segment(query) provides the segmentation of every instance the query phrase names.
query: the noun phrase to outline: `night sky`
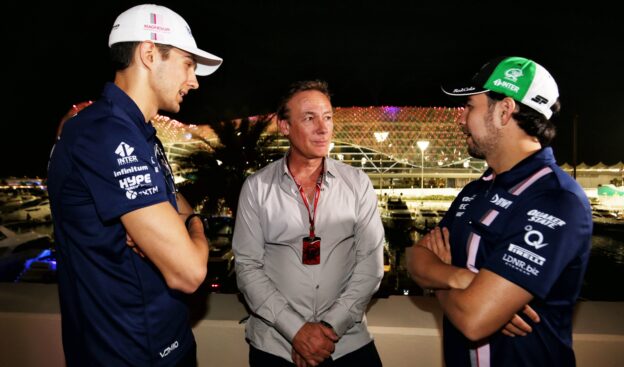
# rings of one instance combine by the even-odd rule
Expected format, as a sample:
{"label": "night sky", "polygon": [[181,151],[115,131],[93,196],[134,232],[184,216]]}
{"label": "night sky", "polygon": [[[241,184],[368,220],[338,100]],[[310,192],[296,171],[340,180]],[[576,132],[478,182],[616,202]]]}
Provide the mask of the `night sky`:
{"label": "night sky", "polygon": [[[578,122],[578,162],[611,164],[624,160],[624,79],[623,74],[624,34],[618,12],[595,1],[576,6],[542,8],[545,1],[527,2],[498,1],[487,7],[478,2],[401,1],[256,1],[203,1],[160,1],[182,15],[190,25],[199,47],[223,58],[225,62],[215,74],[200,79],[200,89],[186,97],[180,113],[172,117],[184,122],[197,124],[272,112],[287,85],[296,80],[321,78],[329,82],[335,106],[454,106],[440,91],[439,84],[444,80],[470,77],[488,59],[502,55],[524,56],[536,60],[551,72],[559,84],[563,112],[557,119],[558,135],[553,146],[559,163],[572,163],[572,128],[575,115]],[[140,2],[121,1],[77,2],[47,2],[42,5],[21,1],[4,8],[2,28],[4,39],[3,86],[4,90],[0,176],[45,176],[48,155],[53,143],[57,122],[73,103],[97,98],[104,83],[112,79],[108,58],[107,39],[113,21],[120,12]]]}

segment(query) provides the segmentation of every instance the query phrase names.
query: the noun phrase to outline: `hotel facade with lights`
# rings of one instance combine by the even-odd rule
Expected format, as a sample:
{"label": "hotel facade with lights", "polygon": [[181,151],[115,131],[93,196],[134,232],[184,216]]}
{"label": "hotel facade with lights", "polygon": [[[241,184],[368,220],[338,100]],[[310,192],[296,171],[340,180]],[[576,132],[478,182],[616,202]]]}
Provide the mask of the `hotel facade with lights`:
{"label": "hotel facade with lights", "polygon": [[[368,174],[376,189],[415,189],[450,188],[457,189],[480,176],[487,167],[486,161],[469,157],[466,146],[465,137],[457,123],[463,109],[444,107],[339,107],[334,109],[334,136],[329,156],[359,168]],[[178,180],[184,180],[184,171],[178,160],[198,149],[211,149],[205,141],[218,143],[218,137],[208,125],[188,125],[159,115],[153,122],[164,145]],[[613,178],[621,178],[624,174],[624,164],[621,162],[613,166],[598,165],[591,167],[584,165],[577,167],[577,178],[583,187],[590,188],[609,183]],[[288,148],[288,141],[278,133],[274,121],[266,129],[265,134],[276,134],[275,145],[267,149],[285,152]],[[564,169],[572,175],[573,167],[564,164]]]}

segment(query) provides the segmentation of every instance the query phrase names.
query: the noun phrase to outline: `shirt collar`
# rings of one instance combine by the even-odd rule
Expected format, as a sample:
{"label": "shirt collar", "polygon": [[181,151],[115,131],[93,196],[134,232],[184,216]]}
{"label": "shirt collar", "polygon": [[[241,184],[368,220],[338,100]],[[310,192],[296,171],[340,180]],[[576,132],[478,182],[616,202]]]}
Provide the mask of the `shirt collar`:
{"label": "shirt collar", "polygon": [[[324,160],[323,177],[323,182],[325,186],[330,186],[330,179],[336,178],[336,162],[332,159],[326,156]],[[290,175],[289,170],[287,164],[287,160],[289,155],[291,151],[290,152],[290,148],[284,155],[280,167],[280,172],[282,179],[289,178],[292,180],[292,176]]]}
{"label": "shirt collar", "polygon": [[[495,176],[495,184],[501,186],[506,189],[514,186],[532,173],[545,166],[556,164],[552,148],[550,147],[545,147],[535,153],[524,159],[518,163],[508,171],[502,173]],[[488,181],[493,178],[493,172],[491,168],[488,168],[481,177],[481,180]]]}
{"label": "shirt collar", "polygon": [[[107,82],[102,93],[102,97],[111,102],[113,108],[121,109],[126,115],[126,117],[136,125],[146,138],[153,138],[156,134],[156,130],[150,121],[146,122],[143,114],[135,102],[121,89],[113,83]],[[120,112],[116,111],[116,115]]]}

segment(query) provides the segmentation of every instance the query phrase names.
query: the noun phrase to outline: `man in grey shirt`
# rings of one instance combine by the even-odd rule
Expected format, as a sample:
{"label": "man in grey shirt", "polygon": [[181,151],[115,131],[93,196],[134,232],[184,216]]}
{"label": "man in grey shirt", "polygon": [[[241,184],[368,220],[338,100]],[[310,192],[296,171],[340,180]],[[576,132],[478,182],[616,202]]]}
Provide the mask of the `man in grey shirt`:
{"label": "man in grey shirt", "polygon": [[333,131],[333,113],[326,82],[307,81],[293,84],[278,108],[278,129],[290,140],[290,149],[284,158],[270,164],[247,179],[241,191],[233,240],[238,284],[252,312],[246,327],[246,337],[250,344],[250,366],[381,366],[381,362],[366,323],[365,310],[383,275],[383,228],[377,206],[377,199],[370,180],[362,171],[329,158],[328,153]]}

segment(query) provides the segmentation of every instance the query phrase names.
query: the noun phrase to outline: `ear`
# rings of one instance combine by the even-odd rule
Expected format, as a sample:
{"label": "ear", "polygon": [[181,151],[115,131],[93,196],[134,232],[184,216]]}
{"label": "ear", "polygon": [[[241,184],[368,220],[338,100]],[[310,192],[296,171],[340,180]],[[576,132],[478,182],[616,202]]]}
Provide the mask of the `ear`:
{"label": "ear", "polygon": [[284,136],[288,136],[289,134],[289,129],[290,125],[287,119],[279,119],[277,123],[278,123],[278,127],[280,131]]}
{"label": "ear", "polygon": [[499,108],[501,119],[501,125],[506,125],[512,117],[512,115],[515,111],[517,105],[515,100],[509,97],[505,97],[499,104],[500,108]]}
{"label": "ear", "polygon": [[142,65],[149,69],[151,69],[156,57],[157,49],[154,43],[145,41],[139,44],[137,48],[138,56],[140,61]]}

